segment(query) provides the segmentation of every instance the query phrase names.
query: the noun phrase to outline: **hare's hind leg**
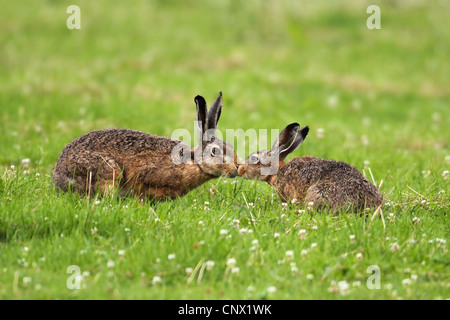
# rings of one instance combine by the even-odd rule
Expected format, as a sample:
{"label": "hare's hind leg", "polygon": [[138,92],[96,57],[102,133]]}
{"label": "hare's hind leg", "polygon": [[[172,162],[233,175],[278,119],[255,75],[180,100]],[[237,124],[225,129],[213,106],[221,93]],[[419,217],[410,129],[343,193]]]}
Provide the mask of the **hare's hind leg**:
{"label": "hare's hind leg", "polygon": [[101,166],[98,171],[97,176],[96,186],[98,191],[103,194],[107,195],[111,195],[120,187],[123,176],[123,168],[114,159],[105,157],[100,155],[101,159],[102,159]]}
{"label": "hare's hind leg", "polygon": [[344,203],[336,190],[336,186],[328,181],[320,180],[313,185],[308,188],[307,193],[305,199],[305,204],[308,205],[313,206],[314,208],[319,210],[326,209],[334,211],[348,204],[348,201],[344,201]]}
{"label": "hare's hind leg", "polygon": [[121,166],[113,159],[97,154],[90,154],[89,157],[83,157],[64,159],[56,166],[52,176],[57,189],[64,192],[71,191],[90,196],[98,191],[102,193],[109,193],[114,187],[119,185],[123,175]]}
{"label": "hare's hind leg", "polygon": [[308,188],[308,190],[305,202],[313,202],[316,209],[326,209],[330,210],[334,213],[340,210],[348,211],[349,212],[357,210],[358,204],[357,195],[357,191],[349,189],[342,185],[323,180],[322,180]]}
{"label": "hare's hind leg", "polygon": [[309,206],[313,206],[314,208],[319,209],[323,208],[327,206],[327,201],[325,192],[326,190],[325,185],[319,181],[315,184],[311,186],[307,189],[307,191],[305,199],[305,205]]}

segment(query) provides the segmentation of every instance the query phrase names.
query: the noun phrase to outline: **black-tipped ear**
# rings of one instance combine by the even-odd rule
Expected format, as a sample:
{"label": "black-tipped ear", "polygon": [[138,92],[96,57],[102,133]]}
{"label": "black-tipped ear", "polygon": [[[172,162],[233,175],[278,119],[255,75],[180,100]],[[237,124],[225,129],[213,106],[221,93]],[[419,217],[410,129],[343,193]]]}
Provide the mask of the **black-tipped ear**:
{"label": "black-tipped ear", "polygon": [[222,92],[220,92],[217,98],[211,106],[208,115],[207,129],[215,129],[217,128],[217,124],[219,120],[222,110],[223,103],[222,102]]}
{"label": "black-tipped ear", "polygon": [[198,95],[194,98],[195,104],[196,102],[197,114],[197,118],[199,129],[201,130],[201,134],[202,134],[206,131],[207,127],[206,116],[207,118],[207,105],[205,100],[202,96]]}
{"label": "black-tipped ear", "polygon": [[283,130],[275,141],[272,147],[271,152],[272,155],[278,155],[280,160],[283,161],[287,155],[295,151],[299,147],[306,137],[309,131],[309,127],[307,125],[301,129],[298,123],[292,123]]}

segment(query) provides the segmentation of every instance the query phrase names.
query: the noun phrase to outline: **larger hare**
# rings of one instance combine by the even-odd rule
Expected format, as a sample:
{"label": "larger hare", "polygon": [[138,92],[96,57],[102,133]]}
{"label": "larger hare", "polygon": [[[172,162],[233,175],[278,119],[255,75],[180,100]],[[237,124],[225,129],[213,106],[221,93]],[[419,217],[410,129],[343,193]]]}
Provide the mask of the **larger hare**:
{"label": "larger hare", "polygon": [[53,180],[57,188],[63,191],[73,190],[79,193],[89,195],[94,192],[109,193],[113,190],[118,189],[120,195],[133,195],[140,198],[152,198],[160,200],[178,198],[209,180],[219,176],[233,177],[237,175],[237,157],[232,146],[215,138],[215,132],[222,108],[222,92],[211,107],[208,114],[205,99],[199,95],[195,97],[200,135],[202,142],[192,150],[183,142],[166,137],[162,137],[129,129],[109,129],[90,132],[74,140],[64,148],[53,171]]}
{"label": "larger hare", "polygon": [[310,129],[306,126],[300,129],[299,124],[294,123],[287,126],[281,133],[269,151],[265,150],[253,153],[247,159],[244,165],[240,166],[238,170],[239,175],[245,178],[265,181],[275,188],[282,200],[307,204],[312,202],[314,207],[318,209],[328,209],[334,212],[341,210],[350,210],[356,212],[362,211],[366,208],[377,208],[382,204],[383,198],[379,190],[362,175],[358,170],[346,163],[323,159],[310,156],[296,157],[286,163],[284,161],[287,155],[296,150],[307,136]]}

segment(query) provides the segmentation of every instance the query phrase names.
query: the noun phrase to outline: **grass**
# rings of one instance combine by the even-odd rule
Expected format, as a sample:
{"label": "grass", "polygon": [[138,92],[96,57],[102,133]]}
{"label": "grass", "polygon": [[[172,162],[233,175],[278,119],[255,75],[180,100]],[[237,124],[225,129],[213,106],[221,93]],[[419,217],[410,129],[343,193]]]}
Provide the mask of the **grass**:
{"label": "grass", "polygon": [[[0,40],[0,151],[0,298],[5,299],[441,299],[450,298],[448,241],[449,235],[449,121],[448,5],[401,1],[379,4],[382,16],[382,30],[369,30],[365,27],[367,2],[348,1],[293,5],[287,2],[188,1],[184,2],[136,1],[131,4],[81,1],[82,30],[66,29],[66,9],[72,2],[27,2],[2,4]],[[177,127],[192,130],[195,113],[194,96],[201,93],[210,103],[221,89],[224,94],[224,110],[218,128],[281,129],[293,121],[310,126],[311,134],[293,156],[309,154],[348,162],[370,177],[368,166],[385,197],[385,228],[381,219],[343,214],[334,216],[289,205],[283,206],[270,187],[260,182],[237,179],[214,179],[176,201],[140,204],[138,200],[109,197],[88,199],[70,194],[56,194],[51,181],[51,171],[63,147],[77,136],[94,129],[123,126],[168,137]],[[66,271],[70,265],[77,265],[82,275],[81,289],[68,290],[67,282],[73,274]],[[381,289],[368,289],[366,283],[371,274],[367,269],[373,265],[379,266]],[[236,259],[235,270],[227,261]]]}

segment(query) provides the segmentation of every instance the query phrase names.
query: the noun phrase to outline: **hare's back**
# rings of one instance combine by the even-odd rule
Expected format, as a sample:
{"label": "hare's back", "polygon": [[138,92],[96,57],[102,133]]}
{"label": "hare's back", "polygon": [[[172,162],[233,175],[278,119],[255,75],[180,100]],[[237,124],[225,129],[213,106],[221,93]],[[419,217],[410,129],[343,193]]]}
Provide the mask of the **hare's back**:
{"label": "hare's back", "polygon": [[347,180],[366,180],[366,178],[355,168],[347,163],[338,161],[318,158],[310,156],[300,157],[294,158],[280,169],[280,174],[286,178],[292,178],[295,176],[302,180],[302,184],[313,184],[320,180],[326,180],[336,182]]}
{"label": "hare's back", "polygon": [[117,153],[131,155],[140,154],[149,151],[157,151],[162,154],[166,154],[170,153],[175,145],[180,142],[166,137],[162,137],[134,130],[126,129],[105,129],[103,130],[93,131],[83,135],[74,140],[64,148],[69,151],[82,154],[88,152],[97,152],[113,154]]}

